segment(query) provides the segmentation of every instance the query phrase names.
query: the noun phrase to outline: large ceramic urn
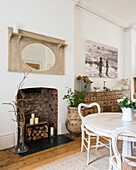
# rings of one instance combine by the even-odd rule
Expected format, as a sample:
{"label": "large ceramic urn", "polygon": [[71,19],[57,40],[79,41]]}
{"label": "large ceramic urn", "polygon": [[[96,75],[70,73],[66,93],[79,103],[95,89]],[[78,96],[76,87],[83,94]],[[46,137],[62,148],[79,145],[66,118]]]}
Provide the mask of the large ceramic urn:
{"label": "large ceramic urn", "polygon": [[71,135],[77,137],[81,135],[81,124],[82,122],[80,117],[78,113],[78,107],[72,107],[68,106],[68,112],[66,122],[65,122],[67,130],[68,130]]}

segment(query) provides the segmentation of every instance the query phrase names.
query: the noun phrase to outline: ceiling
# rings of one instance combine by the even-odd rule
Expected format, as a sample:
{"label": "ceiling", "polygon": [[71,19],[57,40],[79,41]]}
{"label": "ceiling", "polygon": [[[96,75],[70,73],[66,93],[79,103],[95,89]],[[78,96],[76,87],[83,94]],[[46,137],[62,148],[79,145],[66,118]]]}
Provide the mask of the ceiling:
{"label": "ceiling", "polygon": [[136,24],[136,0],[73,0],[76,4],[78,7],[83,8],[105,19],[110,21],[111,22],[115,23],[115,24],[120,26],[124,28],[132,27],[133,25],[135,28]]}

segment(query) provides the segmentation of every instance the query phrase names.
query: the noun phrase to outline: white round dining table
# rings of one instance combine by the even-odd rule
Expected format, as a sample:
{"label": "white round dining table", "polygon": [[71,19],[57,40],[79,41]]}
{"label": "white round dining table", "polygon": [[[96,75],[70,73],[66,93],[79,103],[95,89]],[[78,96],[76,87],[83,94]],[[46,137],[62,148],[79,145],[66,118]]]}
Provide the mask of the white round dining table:
{"label": "white round dining table", "polygon": [[[112,112],[104,112],[106,113],[93,114],[87,115],[84,119],[84,124],[86,127],[86,128],[95,133],[101,135],[99,136],[103,136],[107,137],[112,138],[113,131],[117,128],[122,127],[126,127],[135,131],[136,131],[136,115],[134,115],[133,120],[132,122],[124,121],[122,119],[122,113]],[[121,136],[121,138],[119,139],[123,140],[123,144],[122,153],[123,156],[131,156],[131,143],[132,141],[136,142],[136,138],[133,138],[129,136]]]}

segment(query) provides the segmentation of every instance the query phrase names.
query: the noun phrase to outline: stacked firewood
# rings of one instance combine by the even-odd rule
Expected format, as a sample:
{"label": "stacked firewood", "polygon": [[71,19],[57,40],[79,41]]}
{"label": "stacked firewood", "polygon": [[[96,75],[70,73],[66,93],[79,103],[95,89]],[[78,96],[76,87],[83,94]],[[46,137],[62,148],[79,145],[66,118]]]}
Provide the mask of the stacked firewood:
{"label": "stacked firewood", "polygon": [[31,126],[27,127],[26,132],[27,130],[27,140],[30,141],[39,139],[43,138],[47,138],[48,136],[48,126],[44,124],[45,125],[39,125],[41,126],[35,125],[37,126]]}

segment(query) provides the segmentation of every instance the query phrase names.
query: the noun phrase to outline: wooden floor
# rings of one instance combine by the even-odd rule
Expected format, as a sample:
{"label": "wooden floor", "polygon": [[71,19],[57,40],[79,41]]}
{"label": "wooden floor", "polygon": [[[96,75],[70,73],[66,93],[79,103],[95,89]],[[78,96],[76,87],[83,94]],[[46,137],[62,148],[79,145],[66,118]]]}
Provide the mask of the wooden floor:
{"label": "wooden floor", "polygon": [[11,170],[22,169],[27,170],[35,168],[45,164],[69,155],[80,151],[80,137],[78,138],[74,138],[69,135],[66,135],[74,139],[74,141],[61,145],[58,146],[53,148],[47,149],[43,151],[26,156],[22,157],[19,156],[19,154],[13,153],[12,148],[11,149],[7,149],[2,151],[0,151],[0,170]]}
{"label": "wooden floor", "polygon": [[[68,134],[65,135],[75,140],[62,145],[61,145],[35,153],[27,156],[21,157],[20,158],[19,154],[13,153],[12,148],[1,151],[0,152],[0,170],[14,170],[18,169],[25,170],[30,170],[37,167],[41,166],[45,164],[64,157],[75,153],[78,152],[80,152],[81,148],[81,141],[80,137],[76,138],[71,136]],[[95,140],[93,140],[91,144],[95,144]]]}

